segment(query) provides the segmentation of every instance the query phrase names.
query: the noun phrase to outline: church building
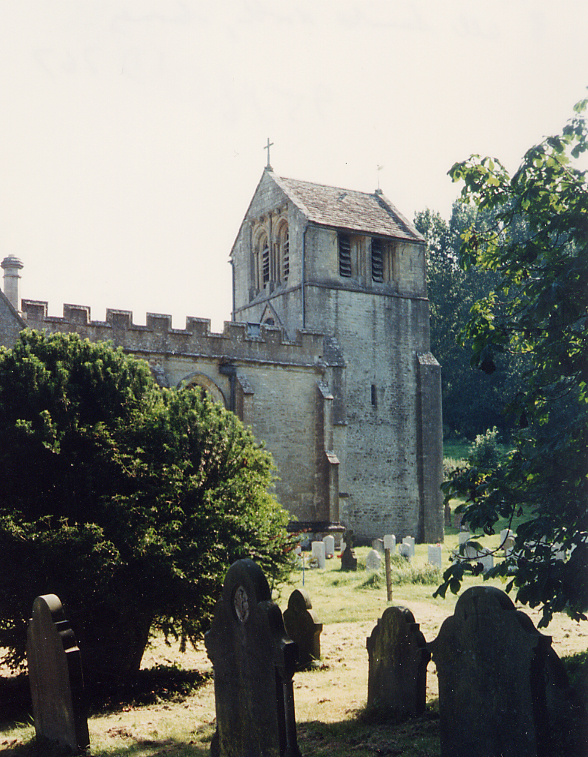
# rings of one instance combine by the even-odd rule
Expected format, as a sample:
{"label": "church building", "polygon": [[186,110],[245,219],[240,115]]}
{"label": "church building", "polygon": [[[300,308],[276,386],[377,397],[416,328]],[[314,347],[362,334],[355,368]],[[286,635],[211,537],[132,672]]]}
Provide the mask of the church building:
{"label": "church building", "polygon": [[22,325],[50,332],[75,332],[92,340],[106,340],[147,361],[160,385],[177,387],[200,386],[238,415],[272,453],[277,467],[276,496],[292,517],[291,527],[322,533],[343,524],[364,541],[392,532],[399,538],[412,534],[418,541],[437,542],[443,539],[441,386],[440,367],[430,351],[424,238],[379,190],[371,194],[278,177],[269,166],[261,177],[231,251],[233,274],[233,313],[221,334],[211,333],[209,320],[188,317],[185,329],[171,329],[171,316],[147,313],[146,326],[135,325],[130,311],[108,310],[104,322],[91,320],[89,307],[65,305],[62,318],[47,316],[47,303],[23,299],[19,315],[16,284],[22,264],[14,257],[4,259],[5,294],[0,293],[0,340],[9,345]]}

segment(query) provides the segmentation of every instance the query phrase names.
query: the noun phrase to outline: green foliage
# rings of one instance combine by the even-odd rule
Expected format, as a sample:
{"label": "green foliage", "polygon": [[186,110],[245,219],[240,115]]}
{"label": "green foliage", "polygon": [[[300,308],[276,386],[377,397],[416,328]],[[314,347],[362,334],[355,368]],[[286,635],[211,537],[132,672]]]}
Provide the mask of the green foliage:
{"label": "green foliage", "polygon": [[484,434],[478,434],[469,449],[468,460],[469,465],[479,467],[486,469],[493,468],[497,465],[502,455],[499,445],[499,430],[495,427],[487,430]]}
{"label": "green foliage", "polygon": [[489,377],[473,369],[470,363],[470,350],[463,344],[461,329],[475,303],[492,291],[498,279],[497,273],[471,266],[465,269],[460,265],[460,248],[463,234],[472,226],[480,232],[491,227],[495,214],[488,210],[481,211],[463,202],[455,202],[449,222],[428,209],[415,215],[415,226],[425,237],[427,244],[427,285],[431,311],[431,349],[442,366],[443,411],[445,436],[464,436],[470,439],[496,425],[503,433],[510,433],[512,424],[504,413],[505,405],[504,397],[507,389],[520,384],[522,357],[502,353],[495,365],[495,369]]}
{"label": "green foliage", "polygon": [[89,678],[137,670],[152,627],[184,641],[197,639],[206,627],[226,570],[236,558],[255,558],[272,581],[283,579],[290,569],[290,539],[284,530],[288,517],[268,492],[273,476],[271,458],[234,415],[196,390],[161,390],[155,383],[146,364],[104,344],[93,344],[74,335],[50,335],[24,331],[12,350],[0,351],[0,459],[4,476],[0,497],[0,646],[8,647],[7,661],[15,666],[23,660],[26,625],[34,597],[55,592],[63,601],[85,654],[85,669]]}
{"label": "green foliage", "polygon": [[[495,223],[482,232],[472,227],[464,233],[461,254],[465,268],[476,267],[497,274],[496,287],[474,305],[463,333],[473,348],[472,365],[490,374],[498,356],[507,353],[523,356],[526,362],[523,387],[511,396],[508,409],[518,424],[513,450],[501,461],[469,466],[444,485],[447,496],[465,495],[464,517],[473,528],[492,534],[499,518],[511,519],[524,508],[529,518],[518,527],[514,553],[490,573],[508,577],[507,591],[516,588],[518,601],[543,608],[542,626],[547,624],[554,612],[566,610],[576,619],[585,619],[588,606],[588,489],[586,454],[588,446],[588,243],[588,188],[585,174],[573,162],[588,149],[587,123],[583,114],[588,101],[583,101],[560,135],[550,137],[527,152],[519,169],[512,177],[498,161],[476,156],[451,168],[452,179],[465,181],[462,197],[474,201],[479,209],[494,213]],[[466,566],[462,563],[446,571],[439,593],[458,590]],[[557,559],[561,549],[567,553],[567,560]]]}

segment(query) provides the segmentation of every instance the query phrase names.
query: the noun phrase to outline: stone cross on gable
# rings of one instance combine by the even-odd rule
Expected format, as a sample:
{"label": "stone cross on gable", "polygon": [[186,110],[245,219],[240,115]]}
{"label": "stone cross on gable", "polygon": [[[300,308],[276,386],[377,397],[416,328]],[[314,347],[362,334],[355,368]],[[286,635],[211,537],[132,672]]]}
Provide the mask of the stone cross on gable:
{"label": "stone cross on gable", "polygon": [[263,148],[267,150],[267,162],[266,169],[268,170],[272,170],[272,168],[270,162],[270,147],[274,145],[274,143],[271,143],[269,138],[268,136],[266,146]]}

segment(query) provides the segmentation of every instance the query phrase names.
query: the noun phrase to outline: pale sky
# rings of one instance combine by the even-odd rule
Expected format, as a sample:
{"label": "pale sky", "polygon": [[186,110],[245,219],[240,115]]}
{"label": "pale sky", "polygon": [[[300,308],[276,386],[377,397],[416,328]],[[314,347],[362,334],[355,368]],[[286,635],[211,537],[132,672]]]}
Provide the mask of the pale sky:
{"label": "pale sky", "polygon": [[378,185],[408,218],[427,206],[447,217],[458,190],[446,175],[452,164],[475,153],[497,157],[513,170],[526,149],[563,126],[588,87],[588,2],[545,0],[235,0],[0,0],[0,259],[12,253],[23,261],[21,297],[48,301],[50,315],[61,315],[63,303],[90,305],[92,318],[104,319],[106,307],[133,310],[135,323],[145,323],[145,312],[171,313],[175,328],[184,328],[186,316],[210,317],[215,331],[231,316],[230,250],[266,162],[265,141],[272,140],[271,162],[277,175],[370,192]]}

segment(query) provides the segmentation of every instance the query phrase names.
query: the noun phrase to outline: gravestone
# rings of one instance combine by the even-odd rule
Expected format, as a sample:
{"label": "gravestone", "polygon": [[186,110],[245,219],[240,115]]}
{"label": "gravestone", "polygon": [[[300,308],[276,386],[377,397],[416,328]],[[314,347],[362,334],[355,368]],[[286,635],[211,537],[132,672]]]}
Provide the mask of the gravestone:
{"label": "gravestone", "polygon": [[472,534],[467,530],[463,530],[459,532],[458,537],[458,542],[459,546],[468,542]]}
{"label": "gravestone", "polygon": [[57,743],[59,748],[77,752],[85,750],[89,745],[89,739],[80,653],[73,631],[64,613],[60,599],[54,593],[37,597],[33,602],[32,615],[28,626],[26,651],[36,736],[38,742],[48,741]]}
{"label": "gravestone", "polygon": [[389,607],[384,612],[367,641],[367,647],[369,658],[368,693],[367,704],[382,713],[394,718],[420,714],[425,711],[426,697],[426,670],[430,655],[423,635],[410,610],[402,607]]}
{"label": "gravestone", "polygon": [[402,543],[408,545],[410,548],[410,557],[414,557],[415,553],[415,541],[414,537],[410,536],[408,536],[404,538]]}
{"label": "gravestone", "polygon": [[441,746],[442,757],[530,757],[547,756],[547,715],[544,672],[551,639],[539,633],[525,614],[516,610],[510,598],[503,592],[493,587],[475,586],[465,591],[456,604],[454,615],[445,620],[436,639],[429,645],[438,673]]}
{"label": "gravestone", "polygon": [[372,541],[372,548],[381,554],[384,554],[384,544],[383,539],[377,538]]}
{"label": "gravestone", "polygon": [[286,636],[281,611],[271,600],[271,592],[261,568],[249,558],[234,562],[226,574],[221,597],[216,605],[211,629],[205,634],[205,645],[214,670],[214,677],[217,729],[211,745],[211,754],[215,757],[232,757],[237,754],[252,757],[300,757],[297,745],[292,678],[296,666],[297,652],[296,645]]}
{"label": "gravestone", "polygon": [[396,538],[394,534],[384,535],[384,549],[390,551],[390,554],[394,554],[396,549]]}
{"label": "gravestone", "polygon": [[332,558],[335,553],[335,537],[331,535],[327,535],[323,538],[323,542],[325,546],[325,554],[326,558]]}
{"label": "gravestone", "polygon": [[353,531],[348,530],[345,535],[345,548],[341,557],[341,570],[346,571],[357,571],[357,559],[353,550],[354,536]]}
{"label": "gravestone", "polygon": [[301,670],[309,667],[313,661],[320,659],[320,635],[324,625],[319,622],[316,614],[312,609],[312,604],[309,594],[305,588],[293,590],[288,602],[288,606],[283,615],[284,623],[287,634],[296,644],[298,648],[298,656],[297,669]]}
{"label": "gravestone", "polygon": [[406,559],[410,561],[411,557],[412,551],[410,544],[403,543],[398,545],[398,554]]}
{"label": "gravestone", "polygon": [[377,550],[373,549],[368,552],[366,556],[366,566],[367,570],[376,571],[380,570],[382,560],[381,556]]}
{"label": "gravestone", "polygon": [[318,569],[323,569],[326,567],[325,546],[324,541],[313,541],[311,545],[311,551],[312,559],[316,560],[318,565]]}
{"label": "gravestone", "polygon": [[428,545],[428,562],[436,567],[440,569],[442,568],[442,548],[439,544],[437,545]]}

